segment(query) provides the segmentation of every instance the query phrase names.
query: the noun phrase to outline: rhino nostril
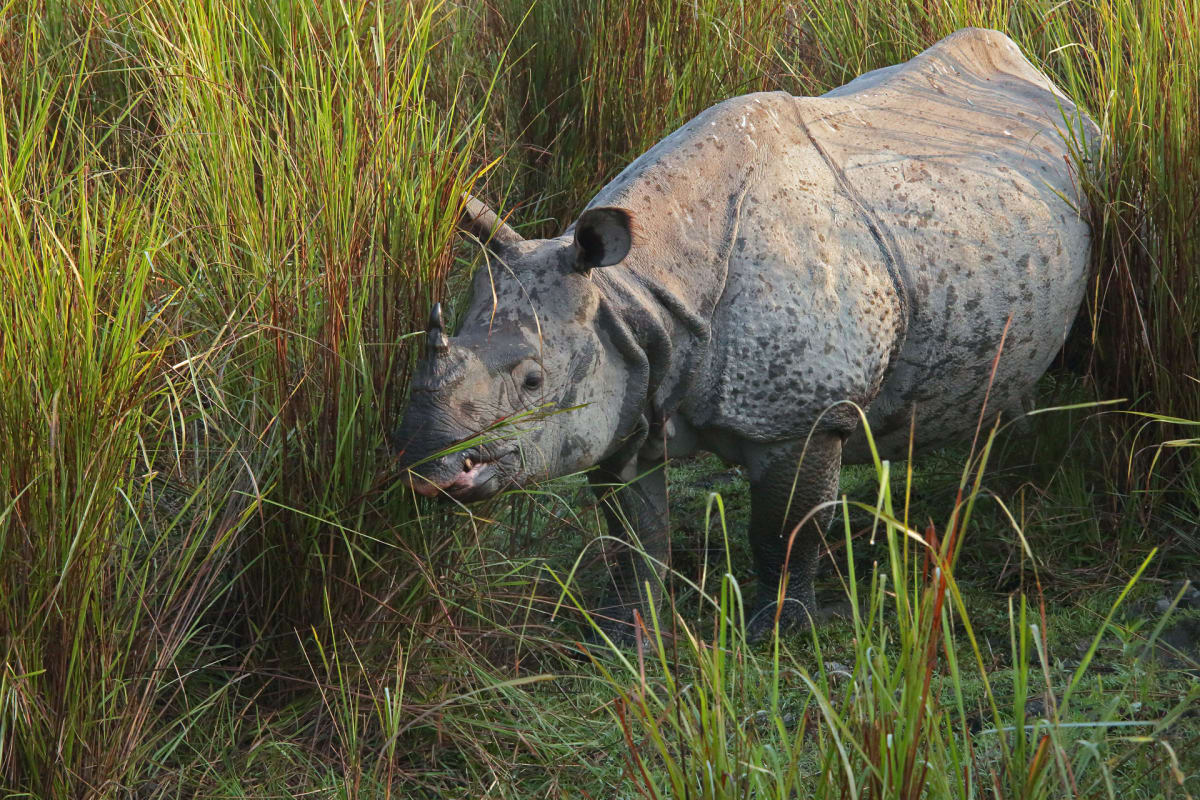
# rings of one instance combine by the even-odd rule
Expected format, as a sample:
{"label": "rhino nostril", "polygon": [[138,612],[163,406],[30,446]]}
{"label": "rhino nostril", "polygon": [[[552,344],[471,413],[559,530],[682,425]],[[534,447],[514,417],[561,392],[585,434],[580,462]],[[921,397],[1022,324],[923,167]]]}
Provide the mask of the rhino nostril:
{"label": "rhino nostril", "polygon": [[475,464],[470,457],[464,459],[463,463],[462,472],[469,472]]}

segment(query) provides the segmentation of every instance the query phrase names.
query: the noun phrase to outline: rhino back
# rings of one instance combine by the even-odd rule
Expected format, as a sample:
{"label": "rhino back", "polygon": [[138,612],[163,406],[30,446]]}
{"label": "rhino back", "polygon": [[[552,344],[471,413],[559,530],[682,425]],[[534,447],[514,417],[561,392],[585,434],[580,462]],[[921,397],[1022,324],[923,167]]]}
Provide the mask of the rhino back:
{"label": "rhino back", "polygon": [[[636,160],[594,198],[591,205],[619,205],[633,212],[634,247],[626,261],[597,277],[618,295],[658,306],[672,342],[654,402],[668,413],[677,410],[697,429],[762,443],[804,436],[823,409],[842,399],[868,405],[873,430],[893,456],[905,452],[910,415],[916,409],[919,444],[933,446],[973,430],[1006,320],[1013,315],[989,407],[1003,410],[1017,405],[1052,359],[1074,318],[1086,281],[1088,228],[1072,204],[1079,202],[1060,128],[1077,112],[1001,33],[970,29],[954,34],[907,63],[874,72],[820,98],[796,98],[781,92],[750,94],[723,102],[702,113]],[[849,461],[864,456],[861,436],[847,444]],[[1086,140],[1094,138],[1094,126],[1082,119]]]}
{"label": "rhino back", "polygon": [[[735,129],[752,138],[751,126],[773,135],[758,137],[756,179],[746,198],[723,297],[715,312],[713,349],[707,384],[689,410],[696,421],[762,442],[805,434],[819,410],[838,400],[872,401],[868,418],[884,452],[896,456],[906,452],[910,417],[915,409],[919,447],[935,446],[970,432],[976,424],[995,355],[1012,316],[988,406],[995,411],[1017,408],[1059,349],[1079,306],[1086,281],[1089,232],[1076,207],[1082,202],[1070,172],[1063,116],[1082,127],[1086,147],[1096,132],[1002,34],[970,29],[956,34],[908,63],[877,72],[819,99],[755,94],[742,99]],[[847,445],[848,461],[867,456],[861,434]]]}
{"label": "rhino back", "polygon": [[[866,75],[825,97],[800,103],[810,134],[890,237],[906,291],[908,324],[905,341],[868,416],[884,450],[898,455],[906,449],[910,417],[915,407],[919,445],[929,447],[960,437],[974,429],[1003,336],[1003,347],[988,402],[991,411],[1015,411],[1058,352],[1081,304],[1088,269],[1089,229],[1079,210],[1085,203],[1072,173],[1070,147],[1093,148],[1097,137],[1096,126],[1027,61],[1010,39],[995,31],[969,29],[958,32],[903,65]],[[861,437],[849,447],[849,457],[865,455]]]}
{"label": "rhino back", "polygon": [[714,342],[703,378],[684,410],[698,428],[716,428],[753,441],[774,441],[804,435],[814,419],[833,403],[849,399],[864,405],[879,391],[891,353],[903,327],[903,309],[885,258],[876,244],[870,224],[861,214],[854,198],[843,191],[800,123],[798,100],[782,93],[748,95],[723,113],[729,138],[746,142],[753,155],[746,163],[754,175],[739,206],[739,224],[732,242],[724,291],[713,317]]}

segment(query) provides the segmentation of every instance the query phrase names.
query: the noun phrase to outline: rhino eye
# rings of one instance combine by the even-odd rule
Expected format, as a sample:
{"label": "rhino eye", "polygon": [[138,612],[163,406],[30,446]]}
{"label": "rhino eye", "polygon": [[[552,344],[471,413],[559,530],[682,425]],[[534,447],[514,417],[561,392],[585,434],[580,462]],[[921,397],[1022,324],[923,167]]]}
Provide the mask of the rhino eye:
{"label": "rhino eye", "polygon": [[533,391],[539,389],[543,383],[543,376],[541,372],[535,370],[527,373],[524,379],[524,388],[529,391]]}

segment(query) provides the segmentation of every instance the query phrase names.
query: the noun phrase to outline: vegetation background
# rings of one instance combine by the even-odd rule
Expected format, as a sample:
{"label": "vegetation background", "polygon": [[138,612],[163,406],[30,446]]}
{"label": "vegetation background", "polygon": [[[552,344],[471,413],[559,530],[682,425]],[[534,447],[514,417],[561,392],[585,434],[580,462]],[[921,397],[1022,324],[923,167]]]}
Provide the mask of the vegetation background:
{"label": "vegetation background", "polygon": [[[377,796],[382,797],[1190,797],[1200,793],[1196,591],[1179,580],[1200,573],[1200,471],[1195,458],[1200,402],[1200,2],[1196,0],[539,0],[374,0],[0,0],[0,795],[7,797]],[[739,639],[740,475],[704,460],[675,471],[676,592],[649,651],[577,654],[576,568],[595,560],[596,509],[574,480],[557,481],[468,510],[424,503],[398,486],[387,437],[401,410],[422,321],[432,299],[457,302],[475,255],[453,232],[461,193],[469,188],[503,209],[526,235],[556,234],[625,163],[699,110],[727,96],[763,88],[815,95],[869,69],[901,61],[967,24],[1001,29],[1100,122],[1107,135],[1098,158],[1078,164],[1092,202],[1096,265],[1087,301],[1060,365],[1045,381],[1043,405],[1069,408],[1032,418],[1033,440],[983,433],[976,445],[899,468],[883,463],[844,474],[845,512],[830,541],[829,597],[850,597],[847,615],[809,638],[749,649]]]}

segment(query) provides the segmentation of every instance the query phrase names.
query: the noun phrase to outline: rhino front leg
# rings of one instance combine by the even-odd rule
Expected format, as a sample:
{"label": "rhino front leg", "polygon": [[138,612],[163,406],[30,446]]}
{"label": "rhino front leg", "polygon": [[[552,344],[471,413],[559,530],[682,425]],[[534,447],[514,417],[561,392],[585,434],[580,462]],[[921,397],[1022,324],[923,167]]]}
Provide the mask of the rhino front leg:
{"label": "rhino front leg", "polygon": [[[828,507],[815,511],[797,532],[789,554],[788,545],[793,530],[816,506],[836,498],[840,472],[843,436],[836,432],[816,431],[806,445],[804,441],[774,444],[756,447],[749,464],[751,491],[751,521],[749,535],[759,583],[758,596],[749,616],[747,636],[756,642],[772,632],[778,611],[780,630],[806,626],[816,619],[817,609],[813,584],[817,571],[819,550],[823,534],[831,521],[833,508]],[[780,584],[786,564],[787,578],[782,611],[778,604]]]}
{"label": "rhino front leg", "polygon": [[589,480],[604,509],[610,540],[604,544],[604,558],[611,580],[604,600],[594,615],[599,625],[614,642],[625,645],[635,643],[634,610],[638,609],[649,625],[649,610],[660,598],[668,540],[668,517],[664,461],[639,460],[618,471],[601,467],[589,473]]}

